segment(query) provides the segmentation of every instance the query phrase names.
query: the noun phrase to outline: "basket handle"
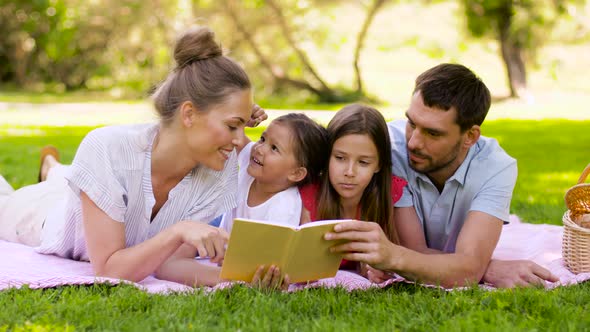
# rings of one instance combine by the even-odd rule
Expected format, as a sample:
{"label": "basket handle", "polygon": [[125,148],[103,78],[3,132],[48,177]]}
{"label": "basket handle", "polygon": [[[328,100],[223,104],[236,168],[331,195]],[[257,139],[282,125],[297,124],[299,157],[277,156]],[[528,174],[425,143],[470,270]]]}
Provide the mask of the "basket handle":
{"label": "basket handle", "polygon": [[578,184],[584,183],[587,177],[590,173],[590,165],[589,163],[583,171],[578,181]]}

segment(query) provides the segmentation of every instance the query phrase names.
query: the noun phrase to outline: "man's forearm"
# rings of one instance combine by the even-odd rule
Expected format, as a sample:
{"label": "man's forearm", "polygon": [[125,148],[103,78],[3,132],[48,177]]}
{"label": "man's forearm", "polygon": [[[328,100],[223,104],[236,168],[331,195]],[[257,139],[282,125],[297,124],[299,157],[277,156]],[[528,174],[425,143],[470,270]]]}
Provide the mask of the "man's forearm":
{"label": "man's forearm", "polygon": [[446,254],[444,252],[439,250],[426,247],[422,249],[417,251],[423,254],[432,255]]}
{"label": "man's forearm", "polygon": [[480,281],[485,271],[488,262],[482,263],[475,256],[453,253],[448,254],[439,252],[433,249],[429,249],[427,253],[423,253],[399,246],[396,246],[396,250],[399,250],[399,254],[386,270],[397,273],[408,279],[424,283],[438,285],[448,288],[476,284]]}
{"label": "man's forearm", "polygon": [[470,211],[457,239],[454,253],[445,253],[428,247],[421,227],[413,209],[401,209],[398,217],[408,217],[410,221],[407,225],[398,220],[399,228],[403,235],[401,243],[405,244],[406,248],[400,248],[396,246],[390,249],[390,260],[398,260],[397,266],[391,262],[392,270],[399,270],[395,272],[415,280],[447,286],[462,286],[480,282],[486,270],[500,235],[503,221],[486,213],[478,211]]}

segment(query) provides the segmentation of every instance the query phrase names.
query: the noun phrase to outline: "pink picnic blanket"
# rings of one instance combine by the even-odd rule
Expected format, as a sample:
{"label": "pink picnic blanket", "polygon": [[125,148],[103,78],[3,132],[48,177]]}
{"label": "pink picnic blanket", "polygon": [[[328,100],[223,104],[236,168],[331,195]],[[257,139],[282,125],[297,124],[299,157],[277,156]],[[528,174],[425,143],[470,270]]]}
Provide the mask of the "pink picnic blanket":
{"label": "pink picnic blanket", "polygon": [[[89,263],[70,260],[53,256],[38,254],[30,247],[18,244],[0,241],[0,290],[27,285],[31,288],[47,288],[66,285],[78,285],[109,282],[113,284],[125,282],[151,293],[162,293],[190,291],[195,289],[184,285],[149,277],[139,283],[135,283],[106,278],[96,278]],[[564,266],[561,254],[561,247],[562,227],[551,225],[538,225],[522,223],[517,218],[513,216],[509,225],[504,226],[501,237],[493,257],[499,259],[530,259],[547,268],[560,278],[559,282],[548,284],[548,288],[579,283],[590,279],[590,273],[573,274]],[[339,271],[335,277],[324,279],[305,285],[291,285],[288,291],[294,291],[305,288],[324,287],[328,288],[340,286],[348,290],[363,289],[374,287],[382,287],[399,282],[407,282],[399,276],[381,284],[373,284],[366,279],[354,273],[346,271]],[[223,283],[209,289],[211,290],[229,287],[233,283]]]}

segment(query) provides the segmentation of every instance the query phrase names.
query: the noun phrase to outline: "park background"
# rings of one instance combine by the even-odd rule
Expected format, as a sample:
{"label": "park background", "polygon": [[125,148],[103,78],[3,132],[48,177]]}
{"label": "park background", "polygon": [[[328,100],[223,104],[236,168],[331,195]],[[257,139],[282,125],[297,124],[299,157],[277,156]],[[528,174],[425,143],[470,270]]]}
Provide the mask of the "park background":
{"label": "park background", "polygon": [[[390,120],[403,118],[417,74],[441,62],[459,62],[473,69],[489,87],[495,100],[481,132],[498,139],[507,152],[518,160],[519,174],[511,209],[526,222],[560,224],[565,207],[563,196],[590,160],[590,4],[580,0],[372,1],[323,0],[172,1],[100,0],[85,1],[31,0],[0,2],[0,171],[15,188],[36,182],[39,148],[50,143],[60,148],[64,162],[70,162],[83,135],[101,125],[151,121],[156,120],[148,96],[173,66],[170,50],[179,32],[193,24],[210,26],[230,56],[246,67],[255,86],[255,100],[273,116],[292,110],[304,111],[325,124],[343,104],[360,101],[374,105]],[[541,289],[486,291],[475,289],[452,292],[401,284],[388,289],[348,293],[343,290],[307,290],[292,294],[270,293],[239,287],[210,294],[161,296],[148,295],[130,286],[63,287],[47,290],[12,290],[0,292],[0,330],[104,329],[129,330],[149,329],[336,330],[541,330],[589,328],[590,316],[582,314],[590,308],[589,285],[582,285],[546,291]],[[255,139],[262,128],[247,131]]]}

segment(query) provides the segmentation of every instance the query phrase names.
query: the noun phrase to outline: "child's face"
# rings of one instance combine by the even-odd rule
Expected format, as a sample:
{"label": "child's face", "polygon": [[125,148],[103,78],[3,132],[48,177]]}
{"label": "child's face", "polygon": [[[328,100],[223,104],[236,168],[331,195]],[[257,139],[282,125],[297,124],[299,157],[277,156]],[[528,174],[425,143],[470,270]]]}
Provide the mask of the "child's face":
{"label": "child's face", "polygon": [[329,162],[329,175],[330,183],[343,200],[352,200],[356,203],[360,202],[363,192],[370,182],[374,174],[378,172],[380,163],[377,148],[369,136],[365,134],[353,134],[340,137],[334,143]]}
{"label": "child's face", "polygon": [[261,183],[279,185],[287,187],[292,185],[294,181],[292,175],[296,173],[299,168],[294,152],[292,133],[289,127],[277,122],[272,122],[262,134],[260,139],[253,146],[249,164],[247,170],[248,174]]}

